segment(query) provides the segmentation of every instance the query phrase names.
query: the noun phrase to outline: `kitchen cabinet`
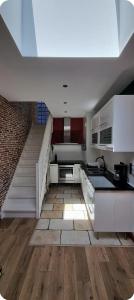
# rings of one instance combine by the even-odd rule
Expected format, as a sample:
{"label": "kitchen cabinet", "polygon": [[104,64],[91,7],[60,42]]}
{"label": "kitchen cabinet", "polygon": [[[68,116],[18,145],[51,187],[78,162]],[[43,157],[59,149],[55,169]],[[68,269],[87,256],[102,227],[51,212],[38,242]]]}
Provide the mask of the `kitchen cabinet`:
{"label": "kitchen cabinet", "polygon": [[100,119],[99,128],[100,131],[110,127],[112,127],[113,123],[113,100],[110,101],[101,109],[99,113],[100,114],[99,121]]}
{"label": "kitchen cabinet", "polygon": [[50,164],[50,183],[58,183],[58,164]]}
{"label": "kitchen cabinet", "polygon": [[111,99],[100,111],[100,117],[99,134],[99,143],[103,145],[111,145],[112,143],[112,136],[113,118],[113,102]]}
{"label": "kitchen cabinet", "polygon": [[124,191],[112,190],[114,191],[106,190],[95,190],[90,181],[82,169],[80,172],[81,181],[81,185],[84,198],[90,218],[93,228],[95,232],[134,232],[134,224],[133,220],[134,212],[134,191]]}
{"label": "kitchen cabinet", "polygon": [[98,112],[94,117],[93,117],[91,126],[92,130],[92,144],[98,144],[99,140],[98,142],[99,136],[99,129],[100,115]]}
{"label": "kitchen cabinet", "polygon": [[80,171],[81,187],[83,195],[85,202],[90,218],[92,225],[94,225],[94,203],[95,191],[91,183],[88,179],[84,171],[84,170],[81,169]]}
{"label": "kitchen cabinet", "polygon": [[73,169],[73,178],[75,183],[80,183],[80,164],[74,164]]}
{"label": "kitchen cabinet", "polygon": [[[93,117],[92,122],[92,145],[99,149],[106,150],[110,150],[114,152],[134,152],[134,136],[133,132],[134,124],[134,119],[133,115],[134,109],[134,95],[116,95]],[[98,126],[97,124],[98,121]]]}
{"label": "kitchen cabinet", "polygon": [[132,228],[134,231],[134,224],[133,220],[134,212],[134,206],[131,198],[132,192],[131,193],[126,191],[123,192],[125,193],[118,193],[116,198],[115,207],[115,212],[114,210],[115,216],[115,228],[117,232],[117,230],[120,232],[132,232]]}
{"label": "kitchen cabinet", "polygon": [[92,133],[94,133],[98,131],[99,127],[100,118],[100,114],[98,112],[97,115],[96,113],[92,119],[92,127],[91,125],[92,129]]}
{"label": "kitchen cabinet", "polygon": [[53,118],[53,127],[52,140],[52,144],[63,143],[64,141],[64,118]]}
{"label": "kitchen cabinet", "polygon": [[84,143],[84,119],[82,118],[71,118],[70,121],[70,127],[71,125],[70,131],[70,135],[71,143],[75,143],[82,144]]}

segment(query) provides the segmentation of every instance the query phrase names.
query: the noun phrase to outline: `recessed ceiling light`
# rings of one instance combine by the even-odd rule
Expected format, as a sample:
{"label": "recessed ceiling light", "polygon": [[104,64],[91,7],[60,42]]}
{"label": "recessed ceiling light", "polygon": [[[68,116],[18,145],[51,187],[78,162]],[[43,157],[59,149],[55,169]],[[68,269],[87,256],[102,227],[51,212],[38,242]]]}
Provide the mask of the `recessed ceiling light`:
{"label": "recessed ceiling light", "polygon": [[65,101],[64,100],[64,104],[67,104],[69,102]]}
{"label": "recessed ceiling light", "polygon": [[63,88],[67,88],[69,86],[67,84],[63,84],[62,86]]}

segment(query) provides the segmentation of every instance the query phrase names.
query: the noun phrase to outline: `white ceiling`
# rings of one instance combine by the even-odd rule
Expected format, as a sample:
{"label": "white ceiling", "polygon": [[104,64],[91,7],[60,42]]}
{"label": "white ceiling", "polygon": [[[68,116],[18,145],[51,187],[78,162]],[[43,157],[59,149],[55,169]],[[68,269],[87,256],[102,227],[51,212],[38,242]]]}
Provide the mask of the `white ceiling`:
{"label": "white ceiling", "polygon": [[[132,38],[120,57],[118,58],[96,59],[90,58],[76,59],[78,58],[68,59],[28,58],[22,57],[18,51],[14,42],[1,19],[0,22],[0,39],[3,43],[0,43],[0,93],[10,101],[36,101],[44,99],[53,116],[63,116],[67,115],[77,117],[78,116],[84,116],[86,112],[91,111],[107,93],[112,86],[111,94],[115,92],[114,85],[120,76],[121,77],[124,73],[123,81],[118,82],[118,87],[124,87],[129,81],[129,80],[134,78],[134,37]],[[64,89],[62,85],[68,83],[68,88]],[[69,103],[66,105],[62,104],[65,100]],[[63,112],[67,110],[67,114]]]}

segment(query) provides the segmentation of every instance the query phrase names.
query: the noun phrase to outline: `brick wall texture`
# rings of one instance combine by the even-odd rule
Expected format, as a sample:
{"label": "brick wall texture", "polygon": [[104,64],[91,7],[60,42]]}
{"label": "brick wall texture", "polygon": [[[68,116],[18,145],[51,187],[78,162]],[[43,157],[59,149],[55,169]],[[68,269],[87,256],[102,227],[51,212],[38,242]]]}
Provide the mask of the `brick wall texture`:
{"label": "brick wall texture", "polygon": [[16,168],[18,161],[23,149],[29,130],[31,126],[31,103],[17,103],[9,102],[0,95],[0,208],[3,203],[10,184]]}

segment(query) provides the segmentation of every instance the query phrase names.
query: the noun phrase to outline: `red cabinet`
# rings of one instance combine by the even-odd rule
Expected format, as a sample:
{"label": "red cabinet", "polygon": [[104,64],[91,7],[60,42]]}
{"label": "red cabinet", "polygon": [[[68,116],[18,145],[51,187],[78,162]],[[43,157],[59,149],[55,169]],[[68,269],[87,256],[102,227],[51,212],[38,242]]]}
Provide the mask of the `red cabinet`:
{"label": "red cabinet", "polygon": [[84,139],[83,136],[83,129],[84,131],[83,124],[83,118],[71,118],[71,142],[74,143],[83,144]]}
{"label": "red cabinet", "polygon": [[[70,118],[70,142],[73,143],[83,144],[84,140],[84,119],[82,118]],[[63,143],[64,143],[64,118],[53,118],[53,129],[52,140],[52,144]]]}
{"label": "red cabinet", "polygon": [[64,118],[54,118],[53,121],[53,129],[52,140],[52,144],[61,143],[65,142],[64,141]]}

